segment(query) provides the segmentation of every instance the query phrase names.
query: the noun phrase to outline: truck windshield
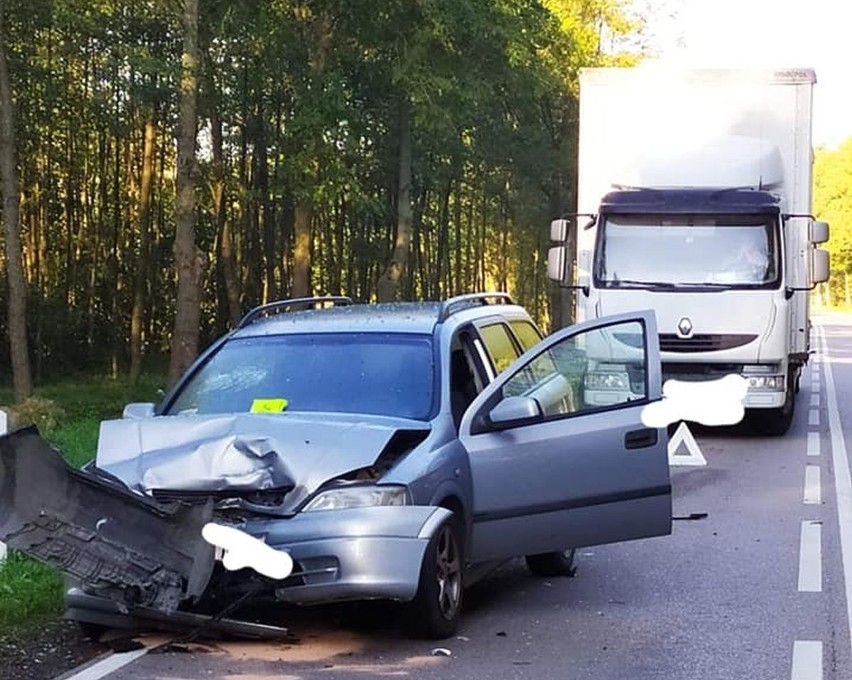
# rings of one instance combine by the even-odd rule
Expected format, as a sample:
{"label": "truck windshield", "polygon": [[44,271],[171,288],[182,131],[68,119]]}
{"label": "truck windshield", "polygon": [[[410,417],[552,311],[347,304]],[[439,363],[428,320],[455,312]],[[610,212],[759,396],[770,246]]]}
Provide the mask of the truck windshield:
{"label": "truck windshield", "polygon": [[594,281],[599,287],[698,287],[775,288],[780,282],[780,251],[777,216],[771,215],[722,215],[716,216],[662,215],[609,215],[602,223],[595,260]]}

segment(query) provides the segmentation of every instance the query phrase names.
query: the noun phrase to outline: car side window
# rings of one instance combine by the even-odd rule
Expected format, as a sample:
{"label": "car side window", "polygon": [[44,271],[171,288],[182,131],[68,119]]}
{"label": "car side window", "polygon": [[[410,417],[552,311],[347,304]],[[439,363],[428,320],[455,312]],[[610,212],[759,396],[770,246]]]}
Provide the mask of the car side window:
{"label": "car side window", "polygon": [[507,327],[501,323],[494,323],[480,328],[479,330],[490,358],[497,374],[501,373],[520,355]]}
{"label": "car side window", "polygon": [[530,349],[539,343],[544,338],[538,330],[531,322],[525,320],[517,319],[509,321],[511,329],[514,333],[524,352]]}
{"label": "car side window", "polygon": [[585,331],[565,338],[537,356],[507,382],[503,389],[503,397],[519,396],[534,398],[543,416],[551,416],[586,412],[630,402],[647,399],[647,366],[645,354],[644,326],[640,322],[632,321]]}

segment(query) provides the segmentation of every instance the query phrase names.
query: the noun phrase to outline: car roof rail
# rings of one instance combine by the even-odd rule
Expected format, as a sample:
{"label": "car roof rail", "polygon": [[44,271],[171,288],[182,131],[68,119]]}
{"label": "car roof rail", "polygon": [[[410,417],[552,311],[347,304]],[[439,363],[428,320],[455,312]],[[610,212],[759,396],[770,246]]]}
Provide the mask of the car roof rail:
{"label": "car roof rail", "polygon": [[297,298],[275,301],[255,307],[244,316],[237,325],[238,330],[247,326],[260,318],[283,312],[303,310],[312,306],[321,309],[329,306],[345,306],[353,304],[352,298],[345,296],[323,296],[321,297],[311,297]]}
{"label": "car roof rail", "polygon": [[453,314],[468,308],[482,305],[497,304],[514,304],[514,301],[508,293],[502,292],[487,292],[483,293],[473,293],[456,296],[442,302],[439,310],[438,319],[439,323],[444,321]]}

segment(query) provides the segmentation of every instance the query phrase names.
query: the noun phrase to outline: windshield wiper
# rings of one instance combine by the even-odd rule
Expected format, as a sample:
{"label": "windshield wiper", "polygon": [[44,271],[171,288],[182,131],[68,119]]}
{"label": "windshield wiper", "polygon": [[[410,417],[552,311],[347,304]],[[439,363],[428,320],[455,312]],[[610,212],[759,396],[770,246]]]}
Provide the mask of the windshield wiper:
{"label": "windshield wiper", "polygon": [[696,283],[690,282],[676,282],[625,280],[620,279],[613,281],[609,281],[608,286],[614,288],[618,288],[641,289],[653,291],[668,290],[689,290],[693,291],[712,290],[726,290],[738,285],[733,284],[714,282]]}
{"label": "windshield wiper", "polygon": [[678,284],[667,282],[647,281],[643,281],[624,279],[618,279],[616,280],[608,281],[607,284],[610,287],[619,288],[642,289],[650,290],[661,289],[668,289],[677,288]]}

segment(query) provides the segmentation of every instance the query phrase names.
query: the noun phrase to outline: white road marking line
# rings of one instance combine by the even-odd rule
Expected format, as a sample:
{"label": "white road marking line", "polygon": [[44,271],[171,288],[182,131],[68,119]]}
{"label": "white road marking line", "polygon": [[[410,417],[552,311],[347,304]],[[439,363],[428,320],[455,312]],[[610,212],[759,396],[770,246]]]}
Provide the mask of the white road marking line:
{"label": "white road marking line", "polygon": [[817,432],[809,432],[807,438],[807,456],[819,456],[821,452],[820,449],[820,434]]}
{"label": "white road marking line", "polygon": [[816,392],[811,395],[810,406],[815,407],[819,407],[820,405],[820,396],[819,392]]}
{"label": "white road marking line", "polygon": [[802,522],[801,529],[799,563],[798,592],[822,592],[822,561],[821,538],[821,522],[807,520]]}
{"label": "white road marking line", "polygon": [[824,360],[826,379],[828,421],[831,439],[833,469],[834,469],[836,504],[837,508],[847,614],[847,636],[852,630],[852,481],[846,447],[841,424],[829,352],[824,330],[820,328],[821,353]]}
{"label": "white road marking line", "polygon": [[809,413],[809,417],[808,424],[811,426],[818,426],[820,423],[819,411],[816,409],[811,409]]}
{"label": "white road marking line", "polygon": [[814,373],[812,376],[812,388],[814,389],[818,389],[820,385],[820,377],[819,373]]}
{"label": "white road marking line", "polygon": [[822,642],[816,641],[802,641],[798,640],[794,642],[792,664],[791,680],[822,680],[823,676],[823,646]]}
{"label": "white road marking line", "polygon": [[128,652],[112,654],[104,659],[85,668],[72,676],[64,678],[64,680],[98,680],[127,665],[144,655],[150,650],[146,647],[141,649],[135,650]]}
{"label": "white road marking line", "polygon": [[820,468],[816,465],[806,465],[805,472],[805,481],[803,499],[805,504],[821,504],[822,500],[821,493],[821,479]]}

